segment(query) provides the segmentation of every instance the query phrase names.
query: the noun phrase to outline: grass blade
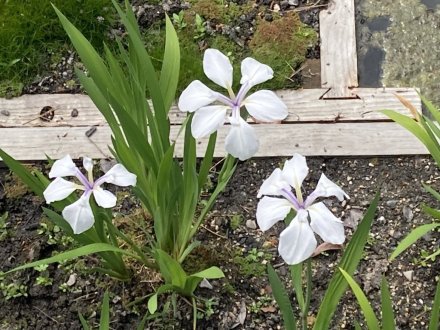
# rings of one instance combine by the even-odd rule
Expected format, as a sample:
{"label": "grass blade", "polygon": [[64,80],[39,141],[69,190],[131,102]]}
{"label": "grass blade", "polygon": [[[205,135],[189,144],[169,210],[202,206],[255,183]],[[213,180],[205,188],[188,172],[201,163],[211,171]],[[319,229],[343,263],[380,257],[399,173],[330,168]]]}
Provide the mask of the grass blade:
{"label": "grass blade", "polygon": [[394,318],[394,314],[392,306],[391,295],[388,284],[385,277],[382,278],[381,287],[381,296],[382,318],[382,328],[384,329],[391,330],[396,329],[395,321]]}
{"label": "grass blade", "polygon": [[[345,269],[347,273],[351,276],[357,267],[362,257],[364,248],[367,240],[370,228],[374,218],[380,196],[380,192],[377,192],[375,197],[365,214],[363,219],[359,225],[344,253],[339,264],[340,268]],[[329,286],[321,303],[314,327],[315,330],[327,329],[329,328],[331,320],[341,298],[347,287],[347,283],[340,272],[335,272],[330,282]]]}
{"label": "grass blade", "polygon": [[365,317],[367,325],[370,330],[380,330],[379,322],[367,298],[361,288],[351,276],[341,268],[338,268],[351,288],[356,297],[359,304]]}
{"label": "grass blade", "polygon": [[391,255],[389,259],[391,261],[392,261],[409,247],[413,244],[420,238],[427,233],[433,229],[439,226],[440,226],[440,224],[436,223],[432,223],[430,224],[422,225],[416,228],[409,233],[398,245]]}
{"label": "grass blade", "polygon": [[440,308],[440,280],[438,280],[436,290],[436,292],[433,304],[431,317],[429,326],[429,330],[438,330],[439,328]]}
{"label": "grass blade", "polygon": [[78,312],[78,316],[80,320],[81,324],[83,328],[83,330],[91,330],[91,327],[90,327],[85,319],[82,314]]}
{"label": "grass blade", "polygon": [[52,257],[40,260],[22,265],[15,268],[4,273],[6,274],[33,267],[45,264],[49,264],[66,260],[69,260],[94,253],[110,251],[115,252],[123,253],[131,256],[136,258],[136,256],[131,253],[127,251],[113,246],[108,244],[102,243],[94,243],[72,250],[58,254]]}
{"label": "grass blade", "polygon": [[274,297],[281,311],[283,319],[284,325],[285,330],[295,330],[297,323],[294,316],[292,306],[288,296],[284,287],[281,281],[272,266],[268,264],[268,274],[269,280],[272,290]]}
{"label": "grass blade", "polygon": [[110,319],[109,296],[108,291],[105,291],[103,299],[103,301],[101,309],[100,323],[99,330],[108,330],[110,327]]}

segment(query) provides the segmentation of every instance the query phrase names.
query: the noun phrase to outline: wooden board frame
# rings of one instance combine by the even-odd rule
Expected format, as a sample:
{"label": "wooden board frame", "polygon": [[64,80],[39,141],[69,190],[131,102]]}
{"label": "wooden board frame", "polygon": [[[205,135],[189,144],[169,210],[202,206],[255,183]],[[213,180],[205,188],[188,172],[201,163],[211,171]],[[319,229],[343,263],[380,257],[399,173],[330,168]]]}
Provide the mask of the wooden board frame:
{"label": "wooden board frame", "polygon": [[[409,100],[421,112],[421,100],[415,88],[357,88],[357,66],[354,18],[354,0],[330,0],[328,8],[320,12],[321,60],[321,89],[285,90],[276,92],[288,106],[289,116],[281,124],[258,124],[254,125],[260,140],[260,149],[256,156],[291,156],[295,151],[306,155],[347,156],[427,154],[426,148],[412,135],[380,113],[381,109],[391,109],[410,116],[409,112],[394,95],[398,94]],[[22,160],[32,160],[45,159],[47,155],[55,159],[70,153],[73,158],[85,156],[96,158],[110,157],[110,153],[107,146],[111,144],[110,136],[111,132],[103,117],[88,96],[68,94],[47,94],[43,95],[26,95],[10,100],[0,98],[0,147],[17,159]],[[186,115],[174,106],[170,112],[170,120],[172,124],[171,139],[175,137]],[[226,125],[220,130],[215,157],[224,157],[224,139],[229,129]],[[40,118],[40,112],[45,107],[51,107],[54,112],[53,120],[47,121]],[[198,156],[203,156],[206,139],[198,140],[197,151]],[[176,145],[176,155],[181,157],[183,148],[183,139],[178,139]],[[92,127],[96,127],[96,132],[88,138],[85,133]]]}

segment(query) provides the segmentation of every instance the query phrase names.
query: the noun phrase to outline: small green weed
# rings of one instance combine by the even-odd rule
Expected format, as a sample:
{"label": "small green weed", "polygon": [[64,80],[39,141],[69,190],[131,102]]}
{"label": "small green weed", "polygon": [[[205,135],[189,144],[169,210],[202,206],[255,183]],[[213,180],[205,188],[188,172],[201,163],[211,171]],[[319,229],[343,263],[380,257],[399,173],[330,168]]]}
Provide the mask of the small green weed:
{"label": "small green weed", "polygon": [[28,295],[27,290],[28,290],[27,286],[18,282],[12,282],[8,283],[5,278],[0,278],[0,289],[5,299],[5,300],[9,300],[13,298],[23,297],[21,296],[27,297]]}
{"label": "small green weed", "polygon": [[48,267],[47,263],[42,265],[34,267],[34,269],[40,273],[38,277],[36,279],[36,283],[37,285],[46,286],[52,285],[53,281],[49,276],[49,273],[47,269]]}
{"label": "small green weed", "polygon": [[266,271],[266,261],[271,259],[271,254],[262,251],[255,248],[252,248],[247,254],[246,256],[243,256],[243,252],[241,250],[237,251],[237,252],[233,258],[233,262],[238,266],[238,270],[241,275],[250,277],[254,276],[258,277],[264,275]]}
{"label": "small green weed", "polygon": [[230,220],[230,226],[232,230],[236,230],[241,224],[243,221],[243,216],[242,218],[241,214],[233,214]]}
{"label": "small green weed", "polygon": [[0,241],[1,241],[8,237],[7,221],[8,217],[8,212],[7,212],[0,216]]}

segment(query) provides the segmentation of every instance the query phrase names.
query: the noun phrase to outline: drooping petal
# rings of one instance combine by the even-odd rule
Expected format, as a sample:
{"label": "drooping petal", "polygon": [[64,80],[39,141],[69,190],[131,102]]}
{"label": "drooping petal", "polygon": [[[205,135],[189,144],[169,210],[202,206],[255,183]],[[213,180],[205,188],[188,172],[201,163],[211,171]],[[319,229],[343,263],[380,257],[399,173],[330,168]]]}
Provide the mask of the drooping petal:
{"label": "drooping petal", "polygon": [[322,173],[315,190],[319,197],[328,197],[333,196],[337,197],[339,201],[341,201],[345,198],[349,198],[349,196],[337,185],[332,181],[327,178],[324,173]]}
{"label": "drooping petal", "polygon": [[300,189],[305,178],[308,174],[308,168],[305,157],[299,154],[294,154],[292,158],[286,161],[283,168],[282,173],[283,178],[294,188],[297,190]]}
{"label": "drooping petal", "polygon": [[216,131],[224,124],[228,107],[219,105],[219,106],[213,105],[215,106],[209,106],[203,107],[196,111],[193,117],[191,125],[191,131],[194,138],[198,139],[209,135]]}
{"label": "drooping petal", "polygon": [[83,157],[83,165],[84,169],[89,173],[90,176],[93,172],[93,160],[91,158],[87,157]]}
{"label": "drooping petal", "polygon": [[226,89],[230,89],[232,86],[233,72],[233,68],[227,56],[226,56],[217,49],[207,49],[204,54],[203,63],[203,68],[206,75],[210,80]]}
{"label": "drooping petal", "polygon": [[313,232],[308,223],[307,218],[307,211],[300,209],[295,217],[286,229],[281,232],[278,250],[281,256],[286,263],[290,265],[297,264],[311,257],[317,245],[317,242]]}
{"label": "drooping petal", "polygon": [[178,107],[180,111],[187,112],[193,112],[200,108],[210,104],[217,100],[218,93],[213,91],[201,82],[196,80],[189,84],[187,88],[181,93],[178,103]]}
{"label": "drooping petal", "polygon": [[272,195],[277,196],[282,195],[281,190],[283,189],[290,190],[290,186],[288,182],[283,178],[281,169],[277,168],[276,168],[268,178],[264,181],[259,190],[257,197],[259,198],[263,195]]}
{"label": "drooping petal", "polygon": [[94,189],[99,186],[104,182],[113,184],[119,186],[135,186],[137,178],[135,174],[131,173],[121,164],[116,164],[105,174],[95,181]]}
{"label": "drooping petal", "polygon": [[261,230],[265,231],[272,227],[275,223],[281,220],[284,220],[292,208],[292,205],[286,199],[282,198],[276,198],[264,196],[259,202],[257,208],[256,216],[257,222]]}
{"label": "drooping petal", "polygon": [[43,195],[45,199],[48,204],[53,202],[62,200],[66,198],[77,189],[78,189],[78,185],[72,182],[66,180],[58,176],[55,180],[50,183],[44,191]]}
{"label": "drooping petal", "polygon": [[273,72],[272,68],[267,65],[263,64],[252,58],[248,57],[243,60],[241,64],[241,73],[242,77],[240,81],[241,85],[247,83],[249,89],[254,86],[261,83],[273,78]]}
{"label": "drooping petal", "polygon": [[232,117],[228,117],[231,123],[231,127],[229,132],[225,140],[225,148],[228,153],[237,158],[243,161],[252,157],[257,152],[259,147],[259,143],[253,127],[240,117],[236,119]]}
{"label": "drooping petal", "polygon": [[116,204],[117,198],[114,194],[107,190],[105,190],[100,187],[95,187],[93,190],[93,194],[96,202],[100,207],[107,208],[111,208],[115,206]]}
{"label": "drooping petal", "polygon": [[49,174],[49,178],[61,177],[70,176],[76,176],[78,169],[76,165],[74,163],[70,155],[67,155],[62,158],[54,162],[54,163]]}
{"label": "drooping petal", "polygon": [[92,210],[90,206],[89,201],[90,193],[82,195],[77,201],[70,205],[64,208],[62,215],[72,228],[75,234],[80,234],[86,231],[92,227],[94,223],[94,218]]}
{"label": "drooping petal", "polygon": [[271,91],[267,90],[261,90],[252,94],[246,98],[243,102],[246,108],[250,115],[260,121],[267,122],[281,121],[286,118],[288,114],[287,107],[275,93]]}
{"label": "drooping petal", "polygon": [[343,224],[340,219],[334,216],[332,212],[321,202],[311,206],[307,209],[309,212],[311,220],[311,224],[310,225],[314,232],[318,234],[324,241],[334,244],[342,244],[345,240],[345,236]]}
{"label": "drooping petal", "polygon": [[327,197],[334,196],[338,198],[341,202],[346,196],[347,200],[349,197],[340,187],[330,180],[322,173],[317,185],[315,189],[307,198],[305,202],[305,206],[306,208],[313,204],[316,199],[320,197]]}

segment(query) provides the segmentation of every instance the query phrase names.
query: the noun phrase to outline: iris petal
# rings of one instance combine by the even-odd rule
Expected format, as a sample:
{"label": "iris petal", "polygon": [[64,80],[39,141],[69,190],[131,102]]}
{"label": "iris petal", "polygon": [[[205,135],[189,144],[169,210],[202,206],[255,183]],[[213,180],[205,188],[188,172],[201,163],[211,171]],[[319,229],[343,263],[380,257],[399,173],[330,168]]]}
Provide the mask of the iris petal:
{"label": "iris petal", "polygon": [[345,240],[345,236],[343,224],[340,219],[334,216],[332,212],[321,202],[313,205],[308,208],[311,220],[311,224],[310,225],[314,232],[318,234],[321,237],[323,241],[334,244],[342,244]]}
{"label": "iris petal", "polygon": [[263,195],[273,195],[277,196],[282,195],[281,190],[283,189],[290,190],[290,187],[288,182],[283,178],[281,169],[277,168],[272,173],[263,183],[261,186],[257,196],[259,198]]}
{"label": "iris petal", "polygon": [[76,165],[74,163],[70,155],[67,155],[62,158],[54,162],[54,163],[49,174],[49,178],[61,177],[70,176],[76,176],[78,169]]}
{"label": "iris petal", "polygon": [[286,118],[288,114],[287,107],[275,93],[271,91],[267,90],[261,90],[252,94],[245,99],[243,103],[250,115],[260,121],[269,122],[280,121]]}
{"label": "iris petal", "polygon": [[194,138],[198,139],[209,135],[216,131],[224,124],[228,107],[222,106],[206,106],[208,107],[203,107],[196,111],[193,117],[191,125],[191,131]]}
{"label": "iris petal", "polygon": [[105,182],[124,187],[127,186],[135,186],[137,178],[135,174],[130,173],[122,164],[116,164],[103,176],[96,180],[94,190],[98,186]]}
{"label": "iris petal", "polygon": [[349,196],[337,185],[332,181],[327,178],[324,173],[322,173],[315,190],[316,194],[320,197],[328,197],[333,196],[337,197],[339,201],[341,201],[345,198],[349,198]]}
{"label": "iris petal", "polygon": [[116,204],[117,198],[114,194],[107,190],[105,190],[100,187],[96,187],[93,189],[93,193],[96,203],[101,207],[106,208],[110,208],[115,206]]}
{"label": "iris petal", "polygon": [[232,86],[233,72],[233,68],[227,56],[226,56],[217,49],[207,49],[204,54],[203,63],[203,68],[206,75],[210,80],[226,89],[230,89]]}
{"label": "iris petal", "polygon": [[241,71],[242,77],[240,82],[243,86],[243,84],[247,83],[249,89],[254,86],[261,83],[273,78],[273,70],[267,65],[263,64],[252,58],[248,57],[243,60],[241,64]]}
{"label": "iris petal", "polygon": [[50,183],[44,191],[43,195],[45,199],[48,204],[53,202],[62,200],[66,198],[78,188],[76,184],[68,181],[58,176],[55,180]]}
{"label": "iris petal", "polygon": [[217,100],[217,93],[213,91],[201,82],[197,80],[191,82],[188,86],[182,93],[179,99],[178,104],[180,111],[189,112],[193,112],[197,110],[202,107],[206,106],[212,103]]}
{"label": "iris petal", "polygon": [[77,201],[70,205],[64,208],[62,214],[65,219],[73,229],[74,234],[80,234],[86,231],[92,227],[94,223],[94,218],[92,210],[90,206],[89,201],[90,193],[82,195]]}
{"label": "iris petal", "polygon": [[272,227],[275,223],[281,220],[284,220],[291,209],[292,205],[286,200],[282,198],[276,198],[264,196],[259,202],[257,208],[256,216],[257,222],[261,230],[265,231]]}
{"label": "iris petal", "polygon": [[229,132],[225,140],[225,148],[228,153],[237,158],[243,161],[252,157],[258,151],[259,145],[258,139],[255,133],[255,129],[240,117],[236,119],[232,117],[228,117],[231,123],[231,127]]}
{"label": "iris petal", "polygon": [[300,189],[305,178],[308,174],[308,169],[305,157],[299,154],[295,154],[291,159],[286,161],[283,168],[282,173],[283,177],[292,187],[296,189]]}
{"label": "iris petal", "polygon": [[303,210],[299,210],[296,217],[292,221],[286,229],[281,232],[278,250],[281,256],[287,264],[291,265],[300,263],[310,257],[317,246],[317,242],[313,232],[308,223],[307,218],[307,211]]}

